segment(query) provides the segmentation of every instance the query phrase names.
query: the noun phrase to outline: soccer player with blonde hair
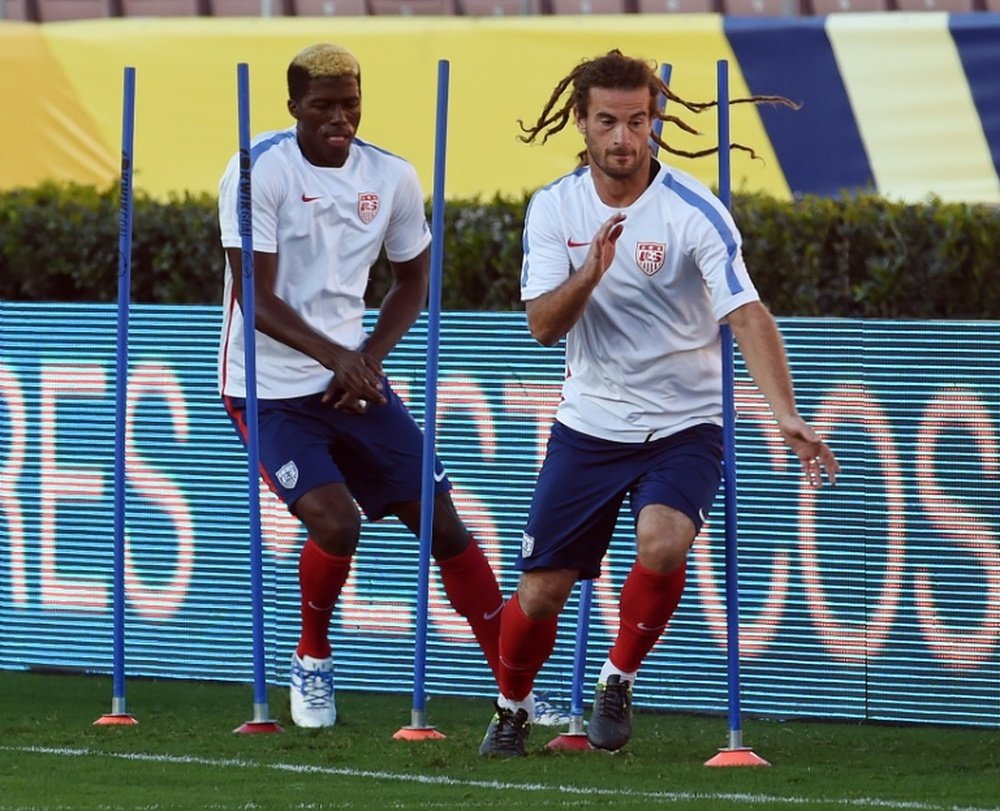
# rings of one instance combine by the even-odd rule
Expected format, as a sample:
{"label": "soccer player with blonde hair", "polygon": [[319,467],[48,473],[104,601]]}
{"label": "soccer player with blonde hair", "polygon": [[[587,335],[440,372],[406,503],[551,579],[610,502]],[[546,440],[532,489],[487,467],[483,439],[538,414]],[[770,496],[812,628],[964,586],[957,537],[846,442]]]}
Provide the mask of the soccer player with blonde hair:
{"label": "soccer player with blonde hair", "polygon": [[[370,521],[395,514],[415,535],[419,532],[423,435],[384,375],[382,363],[416,320],[427,298],[430,234],[426,221],[423,196],[415,170],[406,160],[357,138],[362,108],[360,64],[354,54],[342,46],[324,43],[302,49],[287,68],[288,109],[295,123],[291,128],[259,135],[252,142],[252,205],[256,314],[256,358],[261,469],[265,479],[309,533],[299,559],[301,635],[291,659],[291,712],[295,725],[321,728],[335,723],[334,663],[328,635],[333,610],[350,570],[362,526],[356,501]],[[487,559],[457,515],[443,467],[436,461],[432,549],[449,601],[466,618],[495,673],[502,594]],[[239,183],[238,156],[233,156],[220,183],[219,214],[226,264],[223,325],[219,353],[219,385],[225,406],[242,438],[246,436],[241,240],[237,210]],[[382,301],[375,328],[367,335],[362,324],[370,268],[384,246],[393,274],[393,284]]]}

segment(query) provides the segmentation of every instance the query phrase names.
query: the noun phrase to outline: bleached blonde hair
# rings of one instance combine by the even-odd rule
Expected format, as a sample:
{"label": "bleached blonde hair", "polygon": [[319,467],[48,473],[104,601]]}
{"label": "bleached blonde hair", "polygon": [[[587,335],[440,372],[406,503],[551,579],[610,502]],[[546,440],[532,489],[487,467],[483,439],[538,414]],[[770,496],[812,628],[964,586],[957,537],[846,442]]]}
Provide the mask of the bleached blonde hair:
{"label": "bleached blonde hair", "polygon": [[360,86],[360,65],[356,56],[348,49],[343,46],[331,43],[317,43],[304,48],[294,57],[288,68],[287,75],[289,98],[298,101],[306,94],[310,80],[318,78],[335,78],[349,76],[357,78]]}

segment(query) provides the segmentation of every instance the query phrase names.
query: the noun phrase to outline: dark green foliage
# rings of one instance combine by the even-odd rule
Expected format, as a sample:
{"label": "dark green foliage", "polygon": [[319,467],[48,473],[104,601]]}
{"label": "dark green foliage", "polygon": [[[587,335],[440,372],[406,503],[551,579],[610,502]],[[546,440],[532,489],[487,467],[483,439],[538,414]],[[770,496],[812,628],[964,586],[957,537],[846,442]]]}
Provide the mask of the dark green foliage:
{"label": "dark green foliage", "polygon": [[[0,194],[0,299],[109,302],[117,299],[119,263],[119,193],[117,184],[103,192],[87,186],[46,184],[32,189],[20,189]],[[133,301],[169,303],[213,303],[221,301],[223,262],[215,200],[208,195],[186,196],[159,202],[137,193],[134,200],[131,277]]]}
{"label": "dark green foliage", "polygon": [[867,318],[1000,318],[1000,209],[981,205],[947,204],[934,199],[922,205],[899,204],[872,195],[838,200],[810,196],[789,204],[761,195],[735,197],[733,214],[744,235],[744,255],[760,293],[777,315],[862,317]]}
{"label": "dark green foliage", "polygon": [[[733,214],[743,233],[745,259],[764,298],[777,315],[883,318],[1000,318],[1000,210],[986,206],[946,203],[933,199],[920,206],[893,202],[874,196],[837,199],[806,197],[790,203],[757,194],[734,196]],[[116,299],[118,264],[118,189],[49,185],[0,193],[0,298],[13,300],[112,301]],[[134,301],[169,303],[219,303],[224,268],[214,198],[207,194],[157,201],[136,194],[133,232],[132,295]],[[445,264],[441,305],[448,310],[520,310],[519,285],[523,215],[528,197],[454,200],[445,209]],[[392,279],[384,256],[374,268],[367,301],[376,307]]]}
{"label": "dark green foliage", "polygon": [[[498,195],[489,201],[467,200],[449,202],[445,209],[444,227],[446,238],[442,288],[442,308],[446,310],[511,310],[520,308],[519,281],[521,262],[521,240],[528,195],[518,199],[504,198]],[[373,269],[367,300],[375,307],[393,280],[384,254]],[[429,200],[426,207],[428,222],[432,221],[432,206]]]}

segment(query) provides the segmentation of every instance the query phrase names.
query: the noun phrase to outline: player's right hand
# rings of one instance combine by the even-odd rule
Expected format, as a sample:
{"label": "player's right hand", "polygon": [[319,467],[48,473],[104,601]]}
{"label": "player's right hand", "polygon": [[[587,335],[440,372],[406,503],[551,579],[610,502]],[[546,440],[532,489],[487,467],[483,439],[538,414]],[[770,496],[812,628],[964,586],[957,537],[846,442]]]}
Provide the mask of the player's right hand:
{"label": "player's right hand", "polygon": [[616,244],[623,231],[623,222],[626,218],[625,213],[616,213],[602,224],[594,236],[585,263],[591,265],[598,281],[613,263],[616,251]]}
{"label": "player's right hand", "polygon": [[361,351],[343,350],[329,367],[335,373],[322,398],[323,402],[347,403],[341,395],[346,394],[357,400],[363,400],[370,404],[384,405],[386,401],[382,381],[383,372],[380,363],[372,356]]}

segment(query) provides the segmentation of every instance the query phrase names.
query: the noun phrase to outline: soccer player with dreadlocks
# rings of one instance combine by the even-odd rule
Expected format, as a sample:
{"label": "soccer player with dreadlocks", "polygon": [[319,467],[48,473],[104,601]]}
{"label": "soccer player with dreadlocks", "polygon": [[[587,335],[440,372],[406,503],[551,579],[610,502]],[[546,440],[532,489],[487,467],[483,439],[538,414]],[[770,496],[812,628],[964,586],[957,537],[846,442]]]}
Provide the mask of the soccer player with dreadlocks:
{"label": "soccer player with dreadlocks", "polygon": [[[497,710],[479,750],[483,755],[505,757],[526,754],[534,679],[554,648],[558,616],[577,580],[597,578],[626,494],[635,524],[637,555],[619,596],[619,630],[601,671],[587,733],[591,746],[615,752],[631,738],[632,692],[641,664],[669,623],[684,589],[686,557],[710,509],[721,479],[722,397],[720,322],[729,322],[753,379],[767,401],[783,439],[799,459],[809,485],[820,487],[824,470],[833,484],[839,467],[833,453],[798,413],[789,367],[777,324],[760,300],[742,259],[740,235],[726,208],[702,183],[652,156],[651,139],[673,154],[702,155],[675,150],[652,132],[657,117],[691,132],[694,128],[657,110],[659,93],[695,114],[713,105],[686,103],[662,84],[651,64],[615,50],[580,64],[557,85],[534,126],[522,126],[524,142],[545,141],[573,120],[585,143],[579,168],[534,193],[526,214],[521,290],[531,334],[546,347],[566,337],[566,380],[526,524],[517,566],[522,573],[517,590],[501,612]],[[740,101],[788,103],[780,97],[754,97]]]}

